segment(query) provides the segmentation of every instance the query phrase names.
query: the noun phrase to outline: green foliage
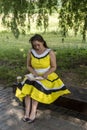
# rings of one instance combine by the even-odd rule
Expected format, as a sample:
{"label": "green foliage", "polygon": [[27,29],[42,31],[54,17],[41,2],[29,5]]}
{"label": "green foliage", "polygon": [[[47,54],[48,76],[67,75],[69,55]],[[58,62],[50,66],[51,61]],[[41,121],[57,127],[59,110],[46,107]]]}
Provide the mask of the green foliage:
{"label": "green foliage", "polygon": [[[6,84],[12,83],[17,80],[16,79],[17,76],[20,75],[21,75],[23,78],[25,74],[29,72],[27,72],[26,64],[26,60],[28,51],[30,48],[31,47],[29,43],[28,44],[28,39],[32,36],[30,35],[24,35],[26,36],[20,35],[19,39],[15,39],[13,35],[10,33],[2,32],[4,33],[0,33],[0,72],[1,78],[0,76],[0,81],[6,82]],[[81,38],[77,37],[70,37],[66,38],[66,39],[65,43],[62,43],[61,40],[60,34],[54,33],[48,33],[46,34],[42,34],[42,36],[46,39],[48,46],[52,48],[55,52],[57,57],[58,73],[60,72],[60,73],[64,70],[66,71],[71,69],[75,69],[75,71],[83,76],[87,77],[87,73],[86,69],[87,63],[87,44],[82,44],[81,42]],[[85,68],[83,67],[79,67],[81,66],[85,66]]]}
{"label": "green foliage", "polygon": [[62,29],[62,30],[64,34],[61,35],[64,37],[65,35],[66,37],[65,33],[66,35],[68,28],[69,30],[69,27],[74,29],[75,33],[75,36],[79,30],[80,30],[83,37],[83,41],[86,41],[87,23],[87,16],[86,12],[87,8],[87,1],[85,0],[79,0],[81,1],[77,0],[72,0],[74,1],[70,0],[65,1],[67,0],[61,0],[62,4],[62,8],[60,10],[59,17],[60,19],[59,24]]}
{"label": "green foliage", "polygon": [[[0,1],[1,13],[3,13],[3,15],[2,20],[4,25],[5,25],[11,29],[15,37],[18,38],[19,34],[20,34],[20,30],[23,31],[24,31],[25,23],[26,19],[26,15],[28,8],[28,2],[25,0],[15,0],[11,1],[13,0],[7,0],[9,1],[5,0],[4,1],[2,0]],[[21,29],[18,28],[21,26]]]}
{"label": "green foliage", "polygon": [[55,12],[59,14],[59,18],[58,16],[59,22],[59,27],[61,28],[61,32],[64,42],[64,36],[65,38],[67,34],[69,29],[74,29],[75,35],[76,36],[79,30],[83,38],[83,41],[86,41],[87,23],[87,12],[86,14],[87,6],[87,0],[50,0],[0,0],[0,12],[2,15],[2,20],[3,24],[9,28],[9,30],[11,30],[15,37],[18,38],[20,34],[26,34],[27,30],[30,31],[31,27],[31,20],[33,20],[33,18],[36,22],[36,25],[39,30],[43,30],[41,29],[44,28],[44,32],[48,32],[47,31],[49,24],[49,15],[50,15]]}
{"label": "green foliage", "polygon": [[86,66],[87,64],[86,55],[87,57],[87,49],[83,48],[77,48],[79,49],[75,48],[73,49],[71,48],[67,49],[64,49],[61,51],[58,50],[57,53],[57,60],[58,68],[67,68],[68,69],[73,68],[77,68],[81,65],[82,65]]}
{"label": "green foliage", "polygon": [[[44,31],[46,31],[48,26],[48,19],[49,21],[48,15],[49,9],[51,13],[53,8],[56,4],[56,2],[55,2],[52,0],[51,0],[51,4],[50,5],[50,1],[46,0],[47,1],[40,0],[37,2],[38,1],[18,0],[7,0],[9,1],[5,0],[1,0],[0,3],[0,13],[3,14],[2,19],[3,24],[9,28],[12,32],[16,38],[18,38],[20,33],[25,34],[26,32],[26,25],[29,30],[30,30],[30,19],[34,19],[33,18],[35,14],[37,15],[36,22],[37,20],[37,25],[38,27],[42,26],[44,27]],[[50,7],[47,6],[51,5],[50,6]],[[27,20],[27,25],[26,23]]]}

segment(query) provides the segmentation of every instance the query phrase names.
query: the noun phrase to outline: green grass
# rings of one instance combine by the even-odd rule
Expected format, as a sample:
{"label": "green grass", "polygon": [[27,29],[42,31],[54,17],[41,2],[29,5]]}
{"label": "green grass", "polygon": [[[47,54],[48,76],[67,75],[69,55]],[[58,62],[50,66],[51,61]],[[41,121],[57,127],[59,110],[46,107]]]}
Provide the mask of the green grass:
{"label": "green grass", "polygon": [[[8,84],[12,84],[15,80],[16,82],[16,77],[19,75],[23,76],[23,75],[27,73],[26,64],[27,53],[31,46],[30,47],[29,38],[34,34],[28,35],[20,35],[19,39],[15,39],[13,35],[13,34],[5,32],[1,32],[3,33],[0,33],[0,81],[3,83]],[[60,76],[62,72],[67,70],[74,69],[74,71],[80,75],[84,78],[87,77],[87,68],[85,67],[84,69],[81,67],[80,66],[87,66],[87,41],[86,43],[82,43],[82,41],[81,37],[77,36],[77,37],[68,36],[65,40],[63,44],[62,42],[62,38],[59,33],[52,32],[54,33],[48,33],[44,34],[44,32],[42,35],[47,42],[48,46],[55,50],[57,57],[58,73],[60,73]]]}

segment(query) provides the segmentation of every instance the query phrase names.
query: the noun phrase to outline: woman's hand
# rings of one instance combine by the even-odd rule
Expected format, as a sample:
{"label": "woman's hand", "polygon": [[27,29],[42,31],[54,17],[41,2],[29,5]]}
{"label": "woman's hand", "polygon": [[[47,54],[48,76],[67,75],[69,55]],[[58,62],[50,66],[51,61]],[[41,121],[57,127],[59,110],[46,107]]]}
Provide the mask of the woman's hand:
{"label": "woman's hand", "polygon": [[38,77],[39,75],[37,73],[33,73],[34,77]]}
{"label": "woman's hand", "polygon": [[41,76],[45,79],[47,79],[48,75],[47,73],[46,73]]}

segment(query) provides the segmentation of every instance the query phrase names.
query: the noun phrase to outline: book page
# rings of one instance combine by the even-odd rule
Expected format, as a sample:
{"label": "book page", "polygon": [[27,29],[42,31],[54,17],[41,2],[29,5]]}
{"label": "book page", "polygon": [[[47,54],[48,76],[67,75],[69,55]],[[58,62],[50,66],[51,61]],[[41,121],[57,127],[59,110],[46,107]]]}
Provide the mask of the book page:
{"label": "book page", "polygon": [[36,77],[32,74],[26,74],[25,77],[26,77],[30,80],[42,80],[44,78],[40,76]]}

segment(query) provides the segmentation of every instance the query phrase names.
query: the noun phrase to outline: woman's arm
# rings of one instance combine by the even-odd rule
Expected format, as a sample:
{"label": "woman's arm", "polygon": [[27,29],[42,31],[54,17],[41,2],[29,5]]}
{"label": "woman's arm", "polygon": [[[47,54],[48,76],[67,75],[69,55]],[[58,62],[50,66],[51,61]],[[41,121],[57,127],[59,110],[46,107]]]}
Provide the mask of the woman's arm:
{"label": "woman's arm", "polygon": [[28,52],[27,59],[27,67],[28,71],[34,75],[34,76],[38,76],[38,75],[31,65],[31,52]]}
{"label": "woman's arm", "polygon": [[50,54],[50,69],[42,76],[45,78],[47,78],[47,76],[56,70],[56,65],[57,67],[56,62],[56,57],[54,51],[51,50],[49,56]]}

